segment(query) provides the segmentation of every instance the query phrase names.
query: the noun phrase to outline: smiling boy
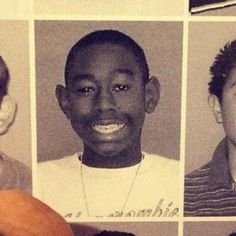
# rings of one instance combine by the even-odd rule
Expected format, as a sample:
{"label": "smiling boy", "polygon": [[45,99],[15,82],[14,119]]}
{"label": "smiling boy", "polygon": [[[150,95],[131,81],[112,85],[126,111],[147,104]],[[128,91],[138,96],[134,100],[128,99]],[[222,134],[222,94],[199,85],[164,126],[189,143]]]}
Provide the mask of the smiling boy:
{"label": "smiling boy", "polygon": [[149,217],[164,216],[169,217],[178,215],[178,199],[175,194],[178,190],[178,162],[162,157],[142,152],[141,147],[141,137],[143,124],[146,114],[154,111],[159,99],[159,84],[156,78],[149,76],[149,70],[144,52],[136,42],[128,36],[120,32],[112,30],[105,30],[92,32],[81,39],[73,46],[68,55],[65,68],[65,87],[59,84],[56,89],[56,94],[60,107],[70,121],[74,130],[83,142],[83,152],[54,161],[50,161],[40,164],[38,169],[39,191],[39,197],[67,218],[87,216],[105,217],[103,216]]}

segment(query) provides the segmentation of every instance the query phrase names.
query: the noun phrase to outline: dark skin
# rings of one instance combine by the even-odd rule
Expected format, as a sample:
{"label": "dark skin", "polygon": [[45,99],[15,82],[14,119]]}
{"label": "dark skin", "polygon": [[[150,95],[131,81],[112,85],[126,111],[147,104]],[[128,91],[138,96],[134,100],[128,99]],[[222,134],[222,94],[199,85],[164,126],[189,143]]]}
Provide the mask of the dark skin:
{"label": "dark skin", "polygon": [[[127,151],[128,148],[124,150],[117,154],[110,157],[100,155],[95,152],[90,148],[85,145],[84,146],[84,147],[83,163],[90,167],[109,168],[120,168],[134,165],[140,162],[142,158],[142,154],[139,145],[139,150],[134,150],[136,151],[130,152],[133,150]],[[133,149],[134,145],[130,147]],[[102,163],[103,165],[100,164]]]}
{"label": "dark skin", "polygon": [[67,77],[67,88],[60,85],[57,86],[56,93],[60,106],[71,122],[73,128],[77,134],[83,141],[84,147],[82,160],[84,164],[92,167],[107,168],[118,168],[131,166],[139,163],[142,158],[141,147],[141,136],[144,119],[146,113],[151,113],[155,108],[157,104],[159,96],[159,84],[155,77],[150,78],[149,82],[145,84],[143,78],[142,67],[131,50],[119,45],[105,43],[101,45],[94,45],[81,49],[73,61],[68,64],[69,69],[69,73]]}

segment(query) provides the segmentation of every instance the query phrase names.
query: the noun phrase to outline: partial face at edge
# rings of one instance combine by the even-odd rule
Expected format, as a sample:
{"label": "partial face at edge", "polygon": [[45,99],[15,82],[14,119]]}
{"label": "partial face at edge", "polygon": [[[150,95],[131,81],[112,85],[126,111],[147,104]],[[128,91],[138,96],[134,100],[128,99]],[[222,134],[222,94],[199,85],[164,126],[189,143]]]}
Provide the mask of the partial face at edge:
{"label": "partial face at edge", "polygon": [[[147,103],[145,86],[143,80],[143,74],[134,54],[129,50],[124,47],[112,44],[104,44],[100,45],[93,45],[83,49],[80,52],[73,62],[69,65],[68,84],[68,88],[64,90],[65,96],[59,96],[60,104],[63,110],[70,119],[73,128],[83,141],[85,145],[100,155],[107,156],[115,155],[126,149],[133,148],[138,148],[140,145],[141,133],[146,111],[150,112],[154,109],[157,102],[153,105],[151,109],[147,109]],[[147,96],[149,104],[152,96]]]}
{"label": "partial face at edge", "polygon": [[215,116],[218,123],[222,123],[225,131],[225,133],[229,141],[236,145],[236,68],[233,68],[230,73],[228,78],[223,88],[222,97],[222,101],[223,102],[219,103],[217,97],[217,104],[215,107]]}

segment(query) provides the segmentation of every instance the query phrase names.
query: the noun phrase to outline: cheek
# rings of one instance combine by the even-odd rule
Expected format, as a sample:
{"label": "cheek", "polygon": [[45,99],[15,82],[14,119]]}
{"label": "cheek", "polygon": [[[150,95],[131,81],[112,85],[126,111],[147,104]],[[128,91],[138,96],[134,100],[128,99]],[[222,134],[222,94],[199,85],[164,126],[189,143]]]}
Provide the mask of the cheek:
{"label": "cheek", "polygon": [[123,108],[119,108],[119,111],[125,113],[131,119],[134,126],[135,127],[139,129],[143,126],[143,124],[145,117],[146,112],[145,111],[145,104],[144,99],[142,99],[139,97],[133,98],[133,97],[131,98],[127,96],[126,99],[119,105]]}
{"label": "cheek", "polygon": [[137,113],[137,114],[144,111],[145,113],[145,100],[144,91],[140,90],[132,90],[127,93],[124,93],[115,95],[115,98],[116,104],[118,108],[131,113]]}
{"label": "cheek", "polygon": [[117,105],[117,110],[126,114],[133,120],[135,126],[142,126],[144,120],[145,114],[145,105],[143,100],[139,99],[138,98],[134,100],[135,99],[129,99],[128,96],[125,100],[120,103],[119,107],[119,109]]}
{"label": "cheek", "polygon": [[84,98],[72,98],[71,101],[70,105],[71,107],[72,112],[74,116],[78,116],[85,115],[91,112],[92,108],[92,99],[88,97]]}
{"label": "cheek", "polygon": [[235,97],[233,96],[231,97],[226,97],[222,105],[222,114],[223,124],[225,131],[226,135],[229,136],[236,136],[236,100],[234,100]]}

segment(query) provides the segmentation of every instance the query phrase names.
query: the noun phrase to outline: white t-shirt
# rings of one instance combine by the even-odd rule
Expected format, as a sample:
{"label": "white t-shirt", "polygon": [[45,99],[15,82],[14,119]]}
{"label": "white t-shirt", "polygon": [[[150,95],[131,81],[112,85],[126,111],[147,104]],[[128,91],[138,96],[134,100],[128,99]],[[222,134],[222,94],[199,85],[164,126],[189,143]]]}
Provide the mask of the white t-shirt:
{"label": "white t-shirt", "polygon": [[[136,165],[129,167],[115,169],[95,168],[82,164],[82,170],[83,174],[81,176],[81,163],[77,154],[60,159],[46,162],[38,164],[38,192],[36,196],[54,209],[69,221],[73,221],[81,217],[170,217],[174,217],[178,216],[179,190],[178,178],[179,166],[178,161],[176,161],[155,155],[144,153],[144,159]],[[122,213],[122,206],[126,204]]]}

